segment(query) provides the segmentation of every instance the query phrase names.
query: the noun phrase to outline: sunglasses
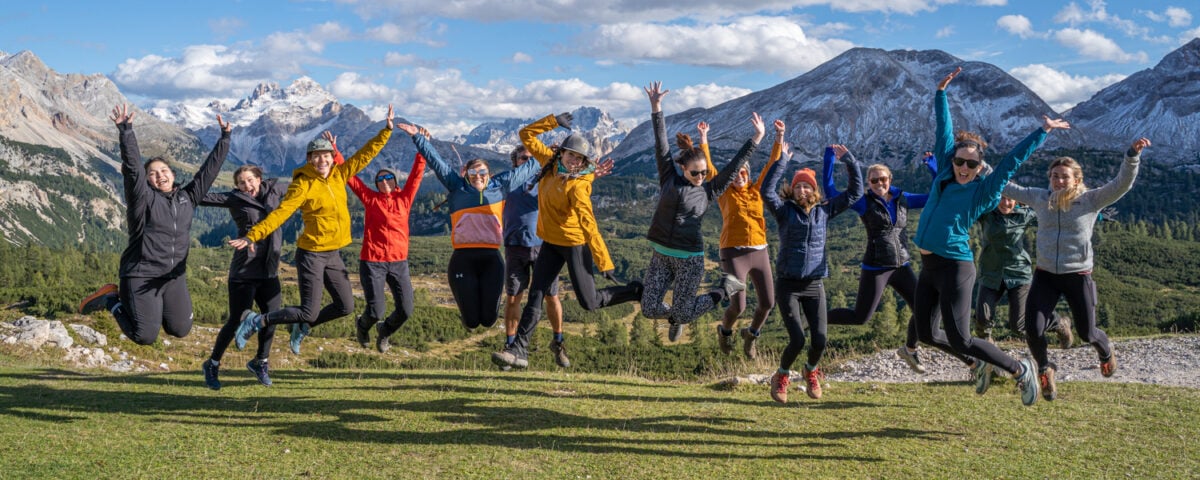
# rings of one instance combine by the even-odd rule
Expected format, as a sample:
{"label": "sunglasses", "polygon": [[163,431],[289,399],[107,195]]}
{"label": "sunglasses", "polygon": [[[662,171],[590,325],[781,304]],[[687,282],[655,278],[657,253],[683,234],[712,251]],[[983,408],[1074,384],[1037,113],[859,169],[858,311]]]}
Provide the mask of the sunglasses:
{"label": "sunglasses", "polygon": [[960,157],[955,157],[952,161],[954,166],[959,167],[966,165],[969,169],[974,169],[979,167],[981,163],[979,160],[964,159]]}
{"label": "sunglasses", "polygon": [[891,179],[888,177],[877,177],[869,179],[869,182],[873,185],[879,184],[883,184],[889,181]]}
{"label": "sunglasses", "polygon": [[378,176],[375,181],[378,183],[378,182],[382,182],[388,180],[395,180],[396,177],[392,174],[388,173],[390,174],[386,174]]}
{"label": "sunglasses", "polygon": [[687,172],[693,177],[706,176],[708,172],[707,168],[703,170],[693,170]]}
{"label": "sunglasses", "polygon": [[489,171],[485,168],[477,168],[475,169],[471,169],[467,171],[467,174],[470,175],[484,176],[488,175]]}
{"label": "sunglasses", "polygon": [[517,158],[528,161],[529,160],[533,158],[533,156],[531,155],[524,155]]}

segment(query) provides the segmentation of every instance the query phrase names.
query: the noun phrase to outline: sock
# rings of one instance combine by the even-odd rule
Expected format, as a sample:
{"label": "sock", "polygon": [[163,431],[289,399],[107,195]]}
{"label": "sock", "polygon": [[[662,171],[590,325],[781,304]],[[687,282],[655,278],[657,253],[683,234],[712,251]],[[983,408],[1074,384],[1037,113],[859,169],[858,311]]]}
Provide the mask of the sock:
{"label": "sock", "polygon": [[555,332],[554,335],[554,341],[560,343],[564,342],[564,336],[562,332]]}
{"label": "sock", "polygon": [[506,347],[514,344],[516,336],[514,335],[508,335],[506,338]]}
{"label": "sock", "polygon": [[806,363],[805,365],[805,369],[808,371],[814,371],[818,368],[814,365]]}
{"label": "sock", "polygon": [[210,358],[209,361],[214,367],[219,367],[220,365],[220,361],[213,359]]}
{"label": "sock", "polygon": [[777,368],[777,373],[784,375],[790,375],[790,370],[783,368],[779,368],[778,370]]}
{"label": "sock", "polygon": [[751,327],[747,329],[753,336],[758,337],[760,333],[760,331],[759,330],[752,327]]}

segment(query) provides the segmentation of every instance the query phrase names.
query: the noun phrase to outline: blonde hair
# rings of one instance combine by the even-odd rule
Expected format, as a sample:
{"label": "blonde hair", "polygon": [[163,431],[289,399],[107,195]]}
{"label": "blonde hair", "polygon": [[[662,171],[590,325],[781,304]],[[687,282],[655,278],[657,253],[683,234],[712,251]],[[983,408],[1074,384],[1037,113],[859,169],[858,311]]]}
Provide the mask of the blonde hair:
{"label": "blonde hair", "polygon": [[821,192],[818,188],[813,188],[813,199],[811,203],[803,203],[797,200],[794,196],[794,191],[790,183],[782,187],[780,191],[782,197],[786,199],[794,201],[798,205],[805,210],[806,213],[811,213],[811,210],[817,205],[821,204],[824,199]]}
{"label": "blonde hair", "polygon": [[892,177],[892,173],[890,169],[887,165],[880,163],[870,165],[867,169],[867,178],[869,179],[872,172],[880,171],[885,173],[890,180]]}
{"label": "blonde hair", "polygon": [[1085,192],[1087,188],[1083,181],[1084,177],[1081,167],[1077,161],[1070,157],[1057,157],[1050,165],[1048,169],[1048,173],[1053,171],[1056,167],[1063,166],[1068,168],[1073,178],[1079,182],[1072,184],[1062,190],[1056,191],[1052,191],[1049,197],[1049,206],[1050,210],[1065,211],[1069,210],[1073,201]]}

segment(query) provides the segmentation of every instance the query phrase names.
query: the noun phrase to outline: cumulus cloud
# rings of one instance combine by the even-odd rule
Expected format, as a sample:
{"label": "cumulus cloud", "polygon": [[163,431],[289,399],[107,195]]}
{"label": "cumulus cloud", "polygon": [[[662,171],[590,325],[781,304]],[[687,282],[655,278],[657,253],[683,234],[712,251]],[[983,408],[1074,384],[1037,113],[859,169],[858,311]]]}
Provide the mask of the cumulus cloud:
{"label": "cumulus cloud", "polygon": [[517,52],[512,55],[509,61],[515,64],[529,63],[533,63],[533,57],[527,53],[521,52]]}
{"label": "cumulus cloud", "polygon": [[1141,26],[1132,21],[1107,12],[1105,0],[1090,0],[1086,10],[1075,2],[1071,2],[1057,13],[1053,20],[1057,23],[1066,23],[1073,27],[1088,23],[1102,23],[1118,28],[1128,35],[1133,36],[1145,36],[1149,34],[1149,29]]}
{"label": "cumulus cloud", "polygon": [[1112,40],[1097,32],[1090,30],[1082,30],[1071,28],[1067,28],[1054,32],[1053,36],[1056,41],[1086,57],[1119,63],[1138,62],[1148,62],[1148,55],[1144,52],[1132,54],[1126,52]]}
{"label": "cumulus cloud", "polygon": [[1022,15],[1006,15],[1001,17],[997,21],[997,26],[1011,34],[1016,35],[1024,39],[1039,36],[1033,29],[1031,21],[1026,17]]}
{"label": "cumulus cloud", "polygon": [[594,32],[583,35],[572,53],[611,60],[632,62],[643,61],[663,61],[680,64],[757,70],[774,73],[793,74],[807,71],[852,47],[852,42],[839,39],[822,40],[809,37],[800,25],[785,18],[753,16],[740,18],[728,24],[678,25],[627,23],[600,26]]}
{"label": "cumulus cloud", "polygon": [[1007,0],[977,0],[976,4],[980,6],[1007,6]]}
{"label": "cumulus cloud", "polygon": [[1090,98],[1098,91],[1127,77],[1119,74],[1109,74],[1096,77],[1074,76],[1042,64],[1032,64],[1026,66],[1014,68],[1009,73],[1022,82],[1036,93],[1056,111],[1061,113],[1077,104]]}
{"label": "cumulus cloud", "polygon": [[953,26],[947,26],[938,30],[935,34],[935,38],[946,38],[954,34],[955,30]]}
{"label": "cumulus cloud", "polygon": [[1189,11],[1183,8],[1175,7],[1170,7],[1166,9],[1165,14],[1168,20],[1168,25],[1172,27],[1183,27],[1189,25],[1192,20],[1192,16]]}
{"label": "cumulus cloud", "polygon": [[303,71],[298,60],[282,55],[272,55],[265,51],[253,51],[233,49],[219,45],[198,45],[185,48],[181,55],[175,58],[151,55],[136,59],[126,59],[111,76],[123,91],[153,97],[181,97],[210,96],[214,94],[227,95],[232,91],[245,91],[254,87],[263,80],[281,80],[298,75]]}
{"label": "cumulus cloud", "polygon": [[338,75],[328,86],[328,91],[343,101],[358,100],[386,103],[396,96],[395,91],[388,87],[363,78],[355,72],[345,72]]}

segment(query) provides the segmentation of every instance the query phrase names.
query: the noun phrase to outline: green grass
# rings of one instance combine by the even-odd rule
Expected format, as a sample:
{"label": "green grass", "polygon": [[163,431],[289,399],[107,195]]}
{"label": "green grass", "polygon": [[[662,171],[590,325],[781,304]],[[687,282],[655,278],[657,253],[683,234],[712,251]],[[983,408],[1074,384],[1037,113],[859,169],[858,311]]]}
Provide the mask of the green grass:
{"label": "green grass", "polygon": [[199,372],[132,375],[93,375],[19,365],[10,357],[1,357],[0,394],[0,478],[606,478],[1154,478],[1189,478],[1200,475],[1200,456],[1195,454],[1195,440],[1200,437],[1200,390],[1143,385],[1062,383],[1059,401],[1023,408],[1008,381],[981,397],[963,383],[920,385],[832,384],[818,402],[794,390],[788,406],[772,404],[763,385],[720,390],[697,384],[657,383],[630,377],[538,372],[502,373],[491,371],[276,371],[274,388],[259,387],[244,370],[233,368],[224,375],[225,388],[217,393],[202,387]]}

